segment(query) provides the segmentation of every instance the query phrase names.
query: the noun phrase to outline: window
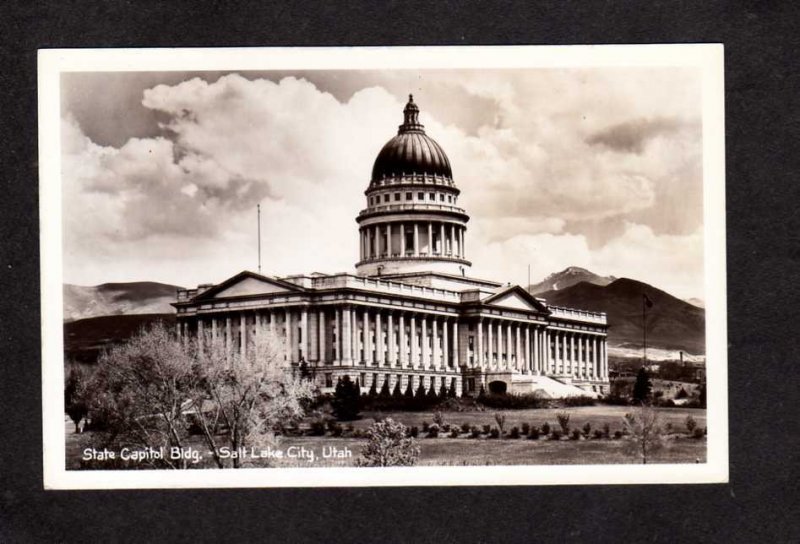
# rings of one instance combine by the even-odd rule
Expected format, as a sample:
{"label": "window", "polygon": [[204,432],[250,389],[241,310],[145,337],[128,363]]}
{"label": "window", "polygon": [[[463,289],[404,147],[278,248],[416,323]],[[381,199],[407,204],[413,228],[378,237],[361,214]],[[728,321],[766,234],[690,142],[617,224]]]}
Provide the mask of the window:
{"label": "window", "polygon": [[448,195],[447,198],[448,203],[451,203],[452,201],[452,195]]}
{"label": "window", "polygon": [[384,202],[389,202],[390,199],[390,195],[388,194],[384,194]]}
{"label": "window", "polygon": [[326,373],[325,376],[325,386],[329,388],[333,386],[332,381],[332,373]]}
{"label": "window", "polygon": [[433,192],[429,193],[429,200],[435,201],[435,194],[436,193]]}
{"label": "window", "polygon": [[424,200],[424,193],[420,192],[419,194],[418,192],[418,199],[420,200]]}
{"label": "window", "polygon": [[444,195],[444,194],[440,194],[439,197],[440,197],[440,201],[444,202],[443,201],[445,200]]}
{"label": "window", "polygon": [[401,198],[401,194],[399,193],[395,193],[394,195],[394,199],[395,201],[399,201]]}
{"label": "window", "polygon": [[412,200],[413,194],[411,192],[407,192],[405,195],[405,200]]}

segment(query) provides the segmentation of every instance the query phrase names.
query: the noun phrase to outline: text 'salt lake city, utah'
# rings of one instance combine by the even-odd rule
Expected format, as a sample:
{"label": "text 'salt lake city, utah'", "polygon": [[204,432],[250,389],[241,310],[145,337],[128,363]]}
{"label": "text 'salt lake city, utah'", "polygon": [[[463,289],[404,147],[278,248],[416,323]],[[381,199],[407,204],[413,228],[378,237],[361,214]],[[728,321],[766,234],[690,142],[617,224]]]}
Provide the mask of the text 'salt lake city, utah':
{"label": "text 'salt lake city, utah'", "polygon": [[55,50],[39,52],[45,487],[90,488],[688,483],[728,481],[722,46],[716,45],[625,46],[146,50]]}

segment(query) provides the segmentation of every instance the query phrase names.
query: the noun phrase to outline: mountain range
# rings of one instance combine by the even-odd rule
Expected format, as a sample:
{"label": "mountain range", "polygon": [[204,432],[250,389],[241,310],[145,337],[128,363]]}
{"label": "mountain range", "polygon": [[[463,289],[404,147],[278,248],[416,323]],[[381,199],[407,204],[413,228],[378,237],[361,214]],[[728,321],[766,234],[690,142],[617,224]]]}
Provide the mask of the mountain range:
{"label": "mountain range", "polygon": [[552,290],[537,294],[551,305],[578,308],[606,313],[609,325],[609,346],[621,348],[640,348],[643,344],[643,317],[644,295],[652,302],[652,306],[646,310],[647,340],[648,347],[670,350],[680,350],[695,354],[705,354],[705,311],[648,284],[627,278],[620,278],[606,285],[597,285],[584,281],[563,289]]}
{"label": "mountain range", "polygon": [[533,294],[537,294],[549,291],[563,290],[581,282],[586,282],[597,285],[604,286],[609,284],[618,279],[613,276],[600,276],[590,271],[583,268],[573,266],[567,268],[560,272],[552,273],[539,283],[528,286],[528,291]]}
{"label": "mountain range", "polygon": [[63,289],[63,320],[70,321],[101,316],[114,315],[159,314],[174,313],[174,309],[169,303],[176,301],[176,293],[178,286],[154,282],[131,282],[127,283],[106,283],[95,286],[83,286],[64,284]]}

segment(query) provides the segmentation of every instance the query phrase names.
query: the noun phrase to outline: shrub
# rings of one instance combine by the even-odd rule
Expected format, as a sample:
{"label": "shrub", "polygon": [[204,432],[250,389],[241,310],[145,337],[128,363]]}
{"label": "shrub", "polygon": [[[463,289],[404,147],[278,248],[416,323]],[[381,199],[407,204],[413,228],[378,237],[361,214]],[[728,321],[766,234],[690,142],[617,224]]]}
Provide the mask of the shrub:
{"label": "shrub", "polygon": [[541,430],[542,434],[549,436],[551,431],[551,428],[548,422],[545,422],[542,427]]}
{"label": "shrub", "polygon": [[345,432],[352,433],[354,432],[354,426],[351,424],[349,424],[344,427]]}
{"label": "shrub", "polygon": [[574,407],[591,406],[595,405],[595,399],[591,397],[582,395],[580,396],[566,397],[561,401],[565,407]]}
{"label": "shrub", "polygon": [[490,429],[489,438],[495,439],[499,438],[500,434],[500,432],[498,428],[494,427]]}
{"label": "shrub", "polygon": [[444,416],[443,415],[441,411],[436,411],[433,416],[433,422],[440,426],[440,427],[444,426],[445,422]]}
{"label": "shrub", "polygon": [[603,427],[603,437],[607,439],[611,438],[610,425],[606,422]]}
{"label": "shrub", "polygon": [[444,423],[444,424],[440,426],[442,431],[445,432],[450,432],[451,428],[451,425],[448,423]]}
{"label": "shrub", "polygon": [[518,439],[520,435],[519,429],[517,426],[513,426],[515,427],[512,427],[509,434],[509,438],[514,439]]}
{"label": "shrub", "polygon": [[560,440],[561,438],[562,433],[557,429],[553,429],[550,435],[550,440]]}
{"label": "shrub", "polygon": [[352,436],[353,438],[357,438],[359,439],[364,437],[365,435],[365,433],[359,429],[357,429],[352,432]]}
{"label": "shrub", "polygon": [[457,438],[460,436],[460,432],[458,428],[455,427],[451,429],[450,433],[450,437],[453,438]]}
{"label": "shrub", "polygon": [[570,439],[573,440],[579,440],[581,436],[581,431],[578,429],[573,429],[570,435]]}
{"label": "shrub", "polygon": [[682,386],[675,396],[676,399],[683,399],[688,397],[688,395],[686,391]]}
{"label": "shrub", "polygon": [[463,433],[467,433],[471,431],[471,427],[470,424],[465,422],[466,423],[462,423],[460,427]]}
{"label": "shrub", "polygon": [[356,384],[352,382],[349,376],[346,375],[337,381],[334,396],[331,402],[334,415],[339,421],[348,421],[357,419],[361,406],[360,391]]}
{"label": "shrub", "polygon": [[357,461],[357,466],[409,466],[415,464],[419,456],[420,450],[414,443],[414,439],[409,437],[406,426],[389,418],[384,421],[374,423],[367,432],[368,442],[361,452],[361,456]]}
{"label": "shrub", "polygon": [[685,420],[685,425],[687,430],[690,435],[693,433],[697,426],[697,423],[695,419],[690,415],[688,415]]}
{"label": "shrub", "polygon": [[486,424],[482,426],[483,433],[485,434],[489,434],[491,429],[490,425],[486,425]]}
{"label": "shrub", "polygon": [[323,436],[326,431],[326,422],[322,419],[315,419],[310,422],[310,435],[315,436]]}
{"label": "shrub", "polygon": [[430,425],[429,423],[424,421],[422,424],[422,431],[424,432],[428,432]]}
{"label": "shrub", "polygon": [[437,438],[440,430],[440,427],[435,422],[428,427],[427,434],[428,438]]}
{"label": "shrub", "polygon": [[703,429],[699,428],[695,428],[693,432],[692,437],[695,439],[701,439],[705,436],[704,435]]}
{"label": "shrub", "polygon": [[476,427],[472,427],[474,428],[471,428],[470,433],[471,438],[475,438],[475,439],[479,438],[481,434],[480,430]]}
{"label": "shrub", "polygon": [[591,434],[591,425],[588,421],[583,427],[582,432],[585,438],[589,438]]}
{"label": "shrub", "polygon": [[559,425],[563,434],[569,434],[569,426],[570,414],[566,412],[560,412],[556,414]]}
{"label": "shrub", "polygon": [[497,409],[534,409],[542,407],[544,400],[534,393],[527,394],[486,394],[478,396],[477,401],[484,406]]}
{"label": "shrub", "polygon": [[389,383],[388,379],[384,381],[383,386],[382,386],[378,396],[382,399],[386,399],[390,397],[391,395],[389,387]]}
{"label": "shrub", "polygon": [[331,433],[333,437],[341,437],[343,433],[343,427],[339,423],[335,423],[332,427],[331,429]]}
{"label": "shrub", "polygon": [[534,440],[538,440],[540,436],[540,431],[538,427],[534,426],[529,429],[530,430],[528,434],[528,439]]}
{"label": "shrub", "polygon": [[622,438],[623,434],[623,432],[618,430],[614,432],[614,439],[618,440]]}
{"label": "shrub", "polygon": [[521,431],[523,435],[528,435],[530,431],[530,425],[527,423],[523,423],[521,427]]}
{"label": "shrub", "polygon": [[392,398],[396,400],[402,399],[403,395],[400,384],[400,383],[399,379],[396,383],[394,388],[392,392]]}
{"label": "shrub", "polygon": [[415,438],[418,436],[419,432],[419,428],[416,426],[412,426],[409,431],[409,436],[413,438]]}
{"label": "shrub", "polygon": [[498,425],[499,430],[501,434],[504,434],[504,429],[506,420],[506,416],[503,414],[499,413],[495,413],[494,418]]}
{"label": "shrub", "polygon": [[594,439],[598,440],[603,438],[604,436],[604,434],[602,430],[596,429],[593,435]]}

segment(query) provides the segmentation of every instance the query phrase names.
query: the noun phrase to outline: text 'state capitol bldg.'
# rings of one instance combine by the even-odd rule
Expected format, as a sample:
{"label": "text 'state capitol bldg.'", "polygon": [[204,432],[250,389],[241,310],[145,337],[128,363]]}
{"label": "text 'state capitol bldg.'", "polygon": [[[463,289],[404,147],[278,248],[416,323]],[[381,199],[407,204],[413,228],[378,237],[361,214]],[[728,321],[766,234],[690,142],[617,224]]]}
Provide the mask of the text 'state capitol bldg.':
{"label": "text 'state capitol bldg.'", "polygon": [[197,289],[179,290],[176,304],[179,334],[224,340],[228,350],[246,350],[256,336],[266,330],[280,338],[287,364],[296,367],[305,361],[322,391],[328,390],[345,374],[365,388],[375,385],[379,391],[387,381],[391,391],[399,379],[402,392],[411,384],[412,388],[454,388],[459,395],[477,393],[483,384],[487,391],[522,393],[537,392],[555,397],[608,392],[607,323],[606,314],[551,306],[519,287],[469,276],[467,212],[458,206],[459,191],[453,179],[450,162],[442,148],[426,134],[418,119],[419,109],[411,97],[404,110],[404,123],[377,155],[366,194],[366,207],[357,216],[360,255],[355,274],[311,274],[277,278],[245,271],[217,285],[200,285]]}

